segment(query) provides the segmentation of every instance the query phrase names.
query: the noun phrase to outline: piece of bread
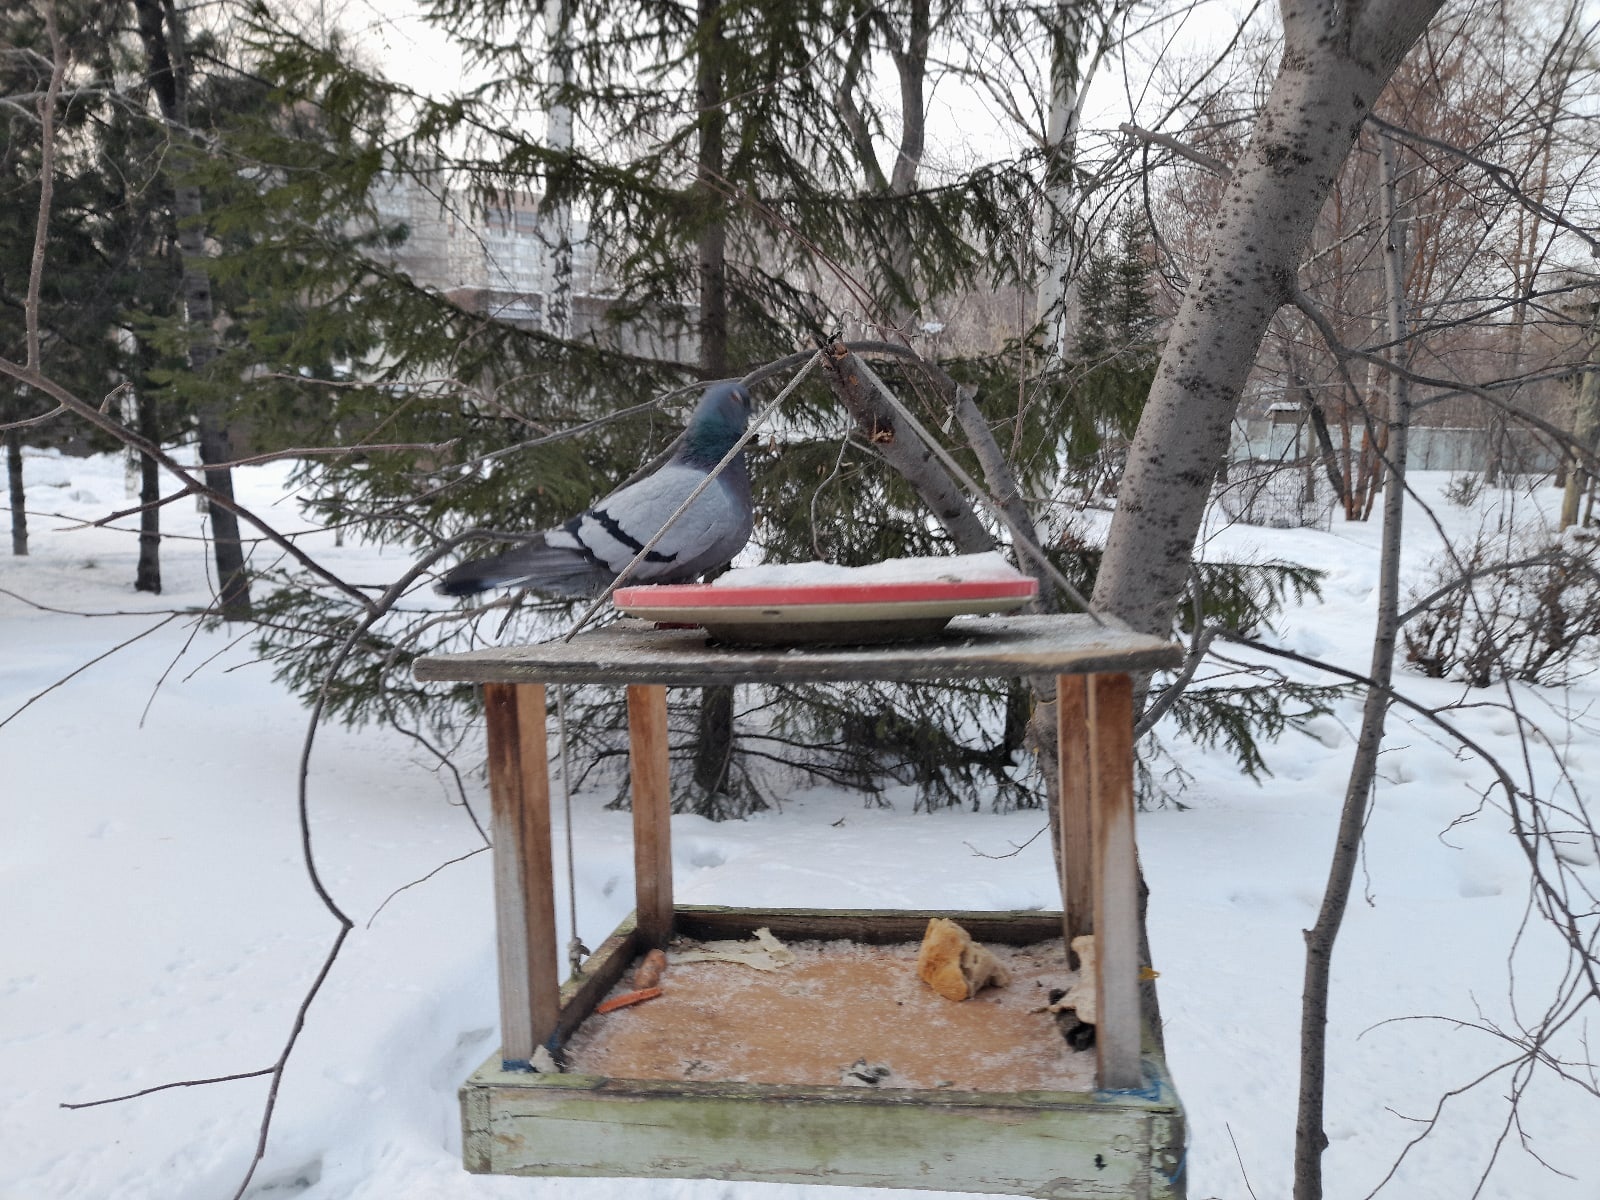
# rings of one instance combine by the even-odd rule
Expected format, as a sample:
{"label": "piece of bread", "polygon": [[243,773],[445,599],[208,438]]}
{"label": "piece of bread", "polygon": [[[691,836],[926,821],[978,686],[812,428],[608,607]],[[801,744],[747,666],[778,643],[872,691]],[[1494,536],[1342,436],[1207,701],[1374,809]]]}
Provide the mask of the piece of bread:
{"label": "piece of bread", "polygon": [[931,918],[916,960],[918,976],[941,996],[954,1002],[970,998],[987,985],[1006,986],[1010,981],[1010,974],[991,951],[975,942],[960,925],[946,918]]}

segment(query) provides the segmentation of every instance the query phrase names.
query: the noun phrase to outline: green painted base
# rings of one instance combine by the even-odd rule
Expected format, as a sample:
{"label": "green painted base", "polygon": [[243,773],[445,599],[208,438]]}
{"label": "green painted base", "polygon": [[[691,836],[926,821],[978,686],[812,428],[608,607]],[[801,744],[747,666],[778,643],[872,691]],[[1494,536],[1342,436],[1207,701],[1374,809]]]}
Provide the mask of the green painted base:
{"label": "green painted base", "polygon": [[[1181,1105],[1156,1047],[1147,1043],[1143,1060],[1146,1086],[1137,1092],[1044,1092],[988,1093],[621,1079],[506,1070],[497,1053],[461,1089],[466,1166],[470,1171],[511,1175],[721,1179],[1002,1193],[1065,1200],[1183,1200],[1184,1121]],[[917,937],[930,915],[950,915],[983,940],[1028,944],[1060,932],[1059,914],[813,912],[682,908],[675,919],[679,931],[702,937],[739,936],[765,924],[781,938],[853,938],[884,943]],[[585,1018],[599,997],[632,958],[634,937],[629,921],[596,953],[584,978],[563,989],[563,1038]]]}

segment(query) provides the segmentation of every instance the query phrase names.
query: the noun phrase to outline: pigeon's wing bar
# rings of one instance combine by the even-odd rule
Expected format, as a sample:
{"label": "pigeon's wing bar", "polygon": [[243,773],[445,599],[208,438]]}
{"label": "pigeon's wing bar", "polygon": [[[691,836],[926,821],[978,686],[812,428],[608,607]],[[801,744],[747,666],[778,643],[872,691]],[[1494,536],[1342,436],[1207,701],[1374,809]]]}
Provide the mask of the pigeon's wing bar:
{"label": "pigeon's wing bar", "polygon": [[[607,497],[579,518],[571,535],[612,572],[619,572],[664,525],[705,477],[704,470],[670,462],[659,471]],[[731,558],[750,536],[751,513],[719,479],[706,489],[678,519],[635,571],[631,579],[641,582],[688,578]]]}

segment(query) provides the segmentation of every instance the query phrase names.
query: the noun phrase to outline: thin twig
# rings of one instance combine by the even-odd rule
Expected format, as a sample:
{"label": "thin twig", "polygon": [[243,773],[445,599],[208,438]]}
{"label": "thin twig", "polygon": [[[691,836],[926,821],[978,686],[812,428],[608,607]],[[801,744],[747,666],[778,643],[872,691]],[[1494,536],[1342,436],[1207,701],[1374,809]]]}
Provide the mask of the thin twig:
{"label": "thin twig", "polygon": [[210,1085],[262,1077],[272,1073],[272,1067],[257,1070],[200,1079],[175,1081],[146,1088],[131,1093],[84,1102],[60,1102],[59,1107],[65,1109],[78,1110],[128,1101],[172,1089]]}
{"label": "thin twig", "polygon": [[61,687],[86,670],[128,646],[154,633],[180,616],[189,614],[173,613],[168,615],[154,625],[121,642],[84,663],[31,697],[0,722],[0,729],[4,727],[42,698]]}
{"label": "thin twig", "polygon": [[1013,849],[1005,854],[990,854],[980,850],[969,841],[963,842],[974,855],[987,859],[1000,860],[1014,857],[1019,854],[1050,829],[1047,823],[1021,844],[1012,843]]}
{"label": "thin twig", "polygon": [[491,845],[483,845],[440,863],[426,874],[395,889],[375,908],[364,926],[369,931],[377,917],[389,903],[405,891],[428,881],[450,866],[463,862],[492,849]]}

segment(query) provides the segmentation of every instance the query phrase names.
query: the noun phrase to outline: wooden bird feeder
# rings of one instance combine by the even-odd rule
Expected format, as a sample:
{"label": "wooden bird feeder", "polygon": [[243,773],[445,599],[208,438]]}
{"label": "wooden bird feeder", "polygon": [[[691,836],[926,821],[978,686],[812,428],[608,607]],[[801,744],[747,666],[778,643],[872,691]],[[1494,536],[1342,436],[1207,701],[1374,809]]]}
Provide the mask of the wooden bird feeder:
{"label": "wooden bird feeder", "polygon": [[[475,1172],[518,1175],[720,1179],[996,1192],[1070,1200],[1116,1197],[1182,1200],[1183,1111],[1141,1008],[1130,674],[1177,664],[1179,647],[1080,614],[958,618],[935,640],[856,647],[738,648],[710,645],[701,629],[661,630],[630,620],[565,641],[428,657],[415,664],[418,680],[480,682],[487,709],[502,1046],[461,1090],[466,1167]],[[666,688],[755,682],[939,681],[1024,675],[1057,677],[1062,809],[1063,911],[1014,913],[785,910],[676,906],[672,893]],[[1062,965],[1073,936],[1096,933],[1097,1039],[1083,1059],[1086,1083],[1076,1088],[881,1086],[535,1072],[530,1065],[542,1047],[565,1049],[589,1022],[646,1021],[671,1011],[672,970],[662,998],[603,1017],[593,1013],[641,955],[675,938],[741,939],[764,927],[781,940],[902,948],[919,942],[930,915],[950,916],[990,947],[1052,946]],[[546,684],[609,684],[627,688],[637,910],[563,986],[559,979],[546,744]],[[819,1050],[849,1063],[861,1050],[843,1045]],[[952,1010],[982,1011],[978,1001],[940,1002]],[[814,1031],[794,1031],[787,1042],[813,1041]],[[778,1018],[751,1001],[769,1028]]]}

